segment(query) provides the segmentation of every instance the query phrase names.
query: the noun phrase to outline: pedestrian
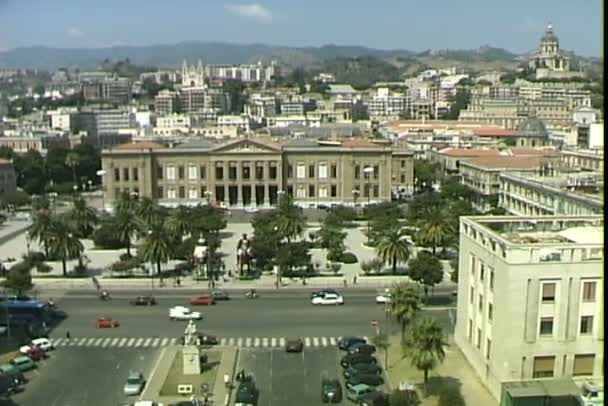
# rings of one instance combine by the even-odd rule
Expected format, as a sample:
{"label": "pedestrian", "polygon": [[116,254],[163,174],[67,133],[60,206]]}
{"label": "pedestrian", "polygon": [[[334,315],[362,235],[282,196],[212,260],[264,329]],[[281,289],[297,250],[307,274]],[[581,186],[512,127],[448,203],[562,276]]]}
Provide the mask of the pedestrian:
{"label": "pedestrian", "polygon": [[229,388],[230,384],[230,378],[229,374],[224,374],[223,379],[224,377],[224,382],[226,387]]}
{"label": "pedestrian", "polygon": [[71,335],[69,331],[66,331],[66,338],[68,341],[71,337]]}
{"label": "pedestrian", "polygon": [[355,275],[353,278],[353,285],[356,285],[357,281],[357,277]]}
{"label": "pedestrian", "polygon": [[345,277],[343,280],[343,284],[345,288],[347,285],[347,281]]}
{"label": "pedestrian", "polygon": [[177,286],[178,287],[182,286],[181,285],[181,281],[180,277],[177,277],[177,282],[176,280]]}

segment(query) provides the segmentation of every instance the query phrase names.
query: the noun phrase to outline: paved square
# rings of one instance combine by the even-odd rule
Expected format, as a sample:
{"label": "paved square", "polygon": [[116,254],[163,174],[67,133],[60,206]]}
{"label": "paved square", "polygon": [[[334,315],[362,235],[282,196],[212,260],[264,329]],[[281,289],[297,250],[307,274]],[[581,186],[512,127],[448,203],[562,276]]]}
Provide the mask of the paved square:
{"label": "paved square", "polygon": [[[320,396],[321,392],[320,384],[323,376],[331,378],[340,378],[342,370],[338,362],[343,354],[335,347],[319,348],[310,349],[306,348],[302,353],[286,353],[284,349],[250,349],[244,348],[240,349],[238,371],[243,370],[254,375],[256,383],[260,393],[257,405],[272,406],[306,406],[321,404]],[[348,404],[344,399],[340,404]]]}

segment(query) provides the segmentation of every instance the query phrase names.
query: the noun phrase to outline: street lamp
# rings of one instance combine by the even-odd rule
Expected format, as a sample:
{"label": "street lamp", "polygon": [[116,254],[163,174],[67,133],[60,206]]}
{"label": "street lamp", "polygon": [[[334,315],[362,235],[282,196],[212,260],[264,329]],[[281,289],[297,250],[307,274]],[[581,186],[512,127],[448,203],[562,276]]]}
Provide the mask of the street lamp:
{"label": "street lamp", "polygon": [[102,211],[105,211],[105,203],[104,188],[104,184],[103,179],[107,172],[104,170],[98,170],[96,173],[97,176],[100,177],[101,188],[102,196]]}
{"label": "street lamp", "polygon": [[74,187],[73,188],[74,194],[76,194],[78,190],[78,185],[76,184],[72,186]]}
{"label": "street lamp", "polygon": [[371,229],[371,224],[369,216],[369,206],[371,202],[371,192],[370,188],[371,184],[371,177],[374,173],[374,168],[370,166],[366,166],[363,171],[365,175],[366,181],[366,193],[368,198],[368,202],[367,204],[368,208],[367,231],[367,242],[369,246]]}
{"label": "street lamp", "polygon": [[31,232],[27,231],[25,233],[26,243],[26,247],[28,257],[30,253],[30,244],[31,240],[30,233]]}
{"label": "street lamp", "polygon": [[[278,263],[278,258],[279,242],[280,242],[277,238],[275,246],[275,257],[276,277],[276,284],[277,290],[280,286],[281,279],[280,272],[280,266]],[[273,230],[276,236],[279,230],[279,226],[274,226]]]}

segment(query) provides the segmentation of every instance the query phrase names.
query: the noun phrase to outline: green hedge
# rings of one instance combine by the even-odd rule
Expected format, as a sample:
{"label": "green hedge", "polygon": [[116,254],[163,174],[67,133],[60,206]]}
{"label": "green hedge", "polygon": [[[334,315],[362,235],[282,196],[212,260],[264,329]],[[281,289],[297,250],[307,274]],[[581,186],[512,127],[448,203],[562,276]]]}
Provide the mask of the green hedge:
{"label": "green hedge", "polygon": [[353,253],[349,252],[344,252],[346,253],[343,253],[339,261],[345,264],[351,264],[359,262],[357,256]]}

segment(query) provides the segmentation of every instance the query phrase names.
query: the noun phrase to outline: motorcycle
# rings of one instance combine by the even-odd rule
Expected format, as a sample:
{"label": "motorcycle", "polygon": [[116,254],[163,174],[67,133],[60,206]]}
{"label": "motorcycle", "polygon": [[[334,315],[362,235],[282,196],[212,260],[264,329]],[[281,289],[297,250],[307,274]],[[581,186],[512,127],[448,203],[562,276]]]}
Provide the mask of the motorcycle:
{"label": "motorcycle", "polygon": [[102,291],[100,295],[100,299],[104,301],[110,300],[110,296],[108,292],[104,290],[105,291]]}
{"label": "motorcycle", "polygon": [[245,294],[245,297],[248,299],[255,299],[259,298],[258,294],[254,291],[250,291]]}

